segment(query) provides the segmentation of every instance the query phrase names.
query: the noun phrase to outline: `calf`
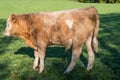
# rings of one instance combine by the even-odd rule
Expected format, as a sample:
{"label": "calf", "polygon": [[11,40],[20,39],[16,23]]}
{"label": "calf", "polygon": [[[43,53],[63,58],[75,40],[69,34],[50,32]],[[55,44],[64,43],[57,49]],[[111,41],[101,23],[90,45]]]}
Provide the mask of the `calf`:
{"label": "calf", "polygon": [[37,65],[38,67],[38,62],[40,58],[39,71],[40,74],[43,71],[44,67],[44,61],[46,49],[47,46],[55,44],[60,45],[62,45],[66,47],[66,50],[70,49],[72,46],[72,56],[71,61],[68,67],[64,73],[68,73],[73,70],[74,67],[82,51],[82,46],[85,42],[87,47],[89,57],[88,60],[87,70],[93,69],[92,68],[94,61],[94,52],[97,52],[98,44],[97,38],[99,23],[99,17],[97,11],[94,7],[87,7],[89,8],[80,9],[76,9],[60,11],[51,12],[47,12],[33,13],[17,15],[13,14],[7,19],[7,23],[6,24],[7,26],[4,33],[7,36],[17,36],[25,40],[26,44],[34,49],[34,54],[35,58],[33,64],[33,69],[36,69]]}

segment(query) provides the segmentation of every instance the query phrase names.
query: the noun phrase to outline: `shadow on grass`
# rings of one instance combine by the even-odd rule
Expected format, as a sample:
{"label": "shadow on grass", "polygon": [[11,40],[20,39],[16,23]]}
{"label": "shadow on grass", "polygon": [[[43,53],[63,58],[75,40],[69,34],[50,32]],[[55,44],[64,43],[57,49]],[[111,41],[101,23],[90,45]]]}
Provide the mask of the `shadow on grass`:
{"label": "shadow on grass", "polygon": [[98,54],[98,55],[101,60],[101,62],[108,66],[108,67],[112,69],[114,75],[113,77],[112,75],[113,79],[118,79],[120,78],[119,73],[120,75],[120,13],[117,14],[113,13],[112,14],[102,15],[101,16],[101,24],[99,34],[99,41],[100,49],[101,49],[99,53]]}
{"label": "shadow on grass", "polygon": [[[46,52],[46,57],[49,58],[62,58],[66,56],[67,55],[71,54],[71,51],[70,53],[66,53],[65,51],[65,47],[62,47],[56,46],[54,47],[47,47]],[[24,54],[30,56],[30,57],[34,57],[34,50],[32,48],[28,47],[22,47],[16,51],[15,54]]]}
{"label": "shadow on grass", "polygon": [[17,40],[15,38],[11,37],[3,37],[1,38],[0,39],[0,54],[2,54],[6,51],[10,51],[6,48],[10,45],[8,44],[11,44],[13,42],[15,41],[13,40]]}
{"label": "shadow on grass", "polygon": [[0,76],[1,80],[5,79],[6,78],[9,76],[11,75],[9,74],[7,69],[8,67],[9,66],[5,63],[0,63]]}

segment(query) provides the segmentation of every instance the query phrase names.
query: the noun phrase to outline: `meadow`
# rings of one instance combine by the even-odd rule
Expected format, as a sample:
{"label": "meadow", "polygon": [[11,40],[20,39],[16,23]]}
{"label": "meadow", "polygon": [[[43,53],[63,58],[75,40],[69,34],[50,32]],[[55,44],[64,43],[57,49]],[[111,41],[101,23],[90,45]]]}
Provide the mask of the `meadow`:
{"label": "meadow", "polygon": [[[120,78],[120,4],[108,4],[86,3],[82,3],[76,2],[69,0],[0,0],[0,80],[119,80]],[[95,54],[95,60],[93,69],[90,71],[86,71],[87,60],[88,56],[87,51],[85,46],[83,47],[82,54],[74,69],[71,73],[67,74],[63,74],[64,71],[67,67],[69,63],[71,56],[71,52],[66,54],[65,52],[65,48],[60,46],[54,46],[48,47],[46,52],[45,67],[44,71],[40,74],[32,69],[32,64],[34,59],[34,55],[33,54],[34,50],[33,49],[28,47],[23,40],[17,37],[5,37],[3,34],[4,30],[6,26],[6,20],[9,16],[9,15],[13,13],[17,14],[28,13],[36,12],[49,11],[54,11],[70,9],[77,8],[82,8],[87,7],[89,6],[95,6],[99,13],[100,19],[100,25],[98,38],[99,42],[99,50],[97,54]]]}

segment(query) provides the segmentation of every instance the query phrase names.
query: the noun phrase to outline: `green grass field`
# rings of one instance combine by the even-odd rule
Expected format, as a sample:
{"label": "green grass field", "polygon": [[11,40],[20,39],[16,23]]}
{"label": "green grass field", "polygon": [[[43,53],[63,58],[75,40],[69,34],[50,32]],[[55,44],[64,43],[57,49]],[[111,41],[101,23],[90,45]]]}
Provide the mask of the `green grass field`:
{"label": "green grass field", "polygon": [[[87,4],[75,2],[68,0],[1,0],[0,3],[0,80],[119,80],[120,78],[120,4],[101,4],[85,3]],[[3,34],[6,24],[6,20],[11,13],[21,14],[22,13],[29,13],[34,12],[49,11],[64,10],[68,9],[79,8],[87,7],[90,6],[95,6],[97,9],[99,13],[101,22],[100,25],[98,38],[99,42],[99,52],[96,54],[94,66],[92,70],[88,72],[86,71],[87,59],[88,57],[86,47],[84,46],[82,54],[73,71],[69,74],[67,74],[63,75],[64,70],[66,69],[69,63],[71,54],[66,54],[64,50],[66,49],[64,47],[56,46],[48,47],[46,53],[47,53],[45,61],[45,68],[43,72],[44,73],[38,74],[36,70],[35,72],[32,68],[32,64],[34,59],[33,50],[34,49],[29,48],[24,42],[24,41],[19,38],[15,37],[5,37]]]}

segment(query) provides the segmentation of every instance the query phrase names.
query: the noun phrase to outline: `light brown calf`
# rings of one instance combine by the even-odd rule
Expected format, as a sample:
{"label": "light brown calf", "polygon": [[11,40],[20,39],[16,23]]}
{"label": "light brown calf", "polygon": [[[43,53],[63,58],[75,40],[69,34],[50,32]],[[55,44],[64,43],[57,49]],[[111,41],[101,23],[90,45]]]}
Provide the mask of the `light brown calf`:
{"label": "light brown calf", "polygon": [[13,14],[9,17],[6,24],[7,26],[4,33],[7,36],[16,36],[20,37],[25,40],[26,44],[34,49],[35,52],[34,53],[35,59],[33,63],[33,69],[37,69],[36,68],[38,65],[38,60],[40,59],[39,69],[39,73],[41,73],[43,71],[44,67],[44,60],[45,56],[46,48],[48,45],[56,44],[65,46],[67,51],[69,49],[72,47],[72,56],[71,61],[68,67],[64,73],[68,73],[68,72],[72,71],[82,51],[82,46],[85,42],[88,50],[89,59],[88,60],[87,70],[89,70],[92,68],[94,61],[94,52],[97,52],[98,44],[97,38],[99,23],[99,17],[97,11],[94,7],[87,7],[89,8],[80,9],[66,10],[62,11],[50,12],[46,12],[34,13],[17,15]]}

